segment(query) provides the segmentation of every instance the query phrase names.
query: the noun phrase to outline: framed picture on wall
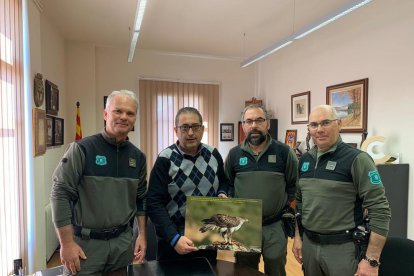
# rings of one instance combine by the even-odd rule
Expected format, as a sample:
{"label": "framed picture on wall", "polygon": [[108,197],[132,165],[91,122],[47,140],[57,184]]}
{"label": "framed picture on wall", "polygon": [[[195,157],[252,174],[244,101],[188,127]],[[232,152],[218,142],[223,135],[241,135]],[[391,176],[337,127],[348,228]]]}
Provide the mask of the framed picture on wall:
{"label": "framed picture on wall", "polygon": [[34,137],[33,138],[33,154],[35,157],[44,154],[46,151],[47,132],[46,123],[46,113],[43,109],[33,108],[32,111],[32,125]]}
{"label": "framed picture on wall", "polygon": [[234,141],[234,124],[232,123],[224,123],[220,124],[220,141]]}
{"label": "framed picture on wall", "polygon": [[291,96],[291,123],[294,124],[301,124],[308,123],[309,119],[310,107],[310,91],[309,91],[301,93],[295,94]]}
{"label": "framed picture on wall", "polygon": [[330,86],[326,88],[326,103],[333,106],[336,110],[338,116],[342,122],[341,132],[348,133],[357,133],[366,132],[367,128],[368,100],[368,78],[363,79],[340,84]]}
{"label": "framed picture on wall", "polygon": [[46,130],[47,128],[46,143],[47,147],[53,146],[54,144],[54,117],[47,115],[46,116]]}
{"label": "framed picture on wall", "polygon": [[297,138],[297,130],[295,129],[293,130],[286,130],[285,143],[286,144],[293,149],[295,149]]}
{"label": "framed picture on wall", "polygon": [[46,102],[46,113],[49,114],[54,115],[58,115],[59,107],[59,91],[57,85],[56,85],[48,80],[45,81]]}
{"label": "framed picture on wall", "polygon": [[54,118],[54,145],[63,145],[64,143],[64,119],[60,118]]}

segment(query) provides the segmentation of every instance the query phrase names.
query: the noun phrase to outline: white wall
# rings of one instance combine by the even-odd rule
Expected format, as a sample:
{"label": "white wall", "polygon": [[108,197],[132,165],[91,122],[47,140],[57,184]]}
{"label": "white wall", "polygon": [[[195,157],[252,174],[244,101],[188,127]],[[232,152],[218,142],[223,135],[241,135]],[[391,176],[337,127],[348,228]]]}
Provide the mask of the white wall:
{"label": "white wall", "polygon": [[[66,54],[68,65],[67,69],[69,98],[68,105],[80,100],[81,104],[82,129],[85,137],[103,129],[103,97],[114,90],[125,89],[132,90],[138,94],[138,84],[139,78],[154,78],[174,81],[219,83],[220,87],[220,106],[219,121],[223,123],[234,123],[237,131],[237,124],[241,110],[244,106],[244,101],[254,96],[254,81],[253,68],[247,69],[241,69],[238,61],[197,57],[180,56],[137,50],[134,59],[133,63],[127,63],[127,57],[128,49],[104,47],[94,47],[89,44],[68,41]],[[237,144],[237,139],[233,142],[219,142],[219,150],[225,158],[229,149]],[[74,134],[75,128],[75,121],[70,119],[66,129],[71,138]],[[139,146],[139,126],[136,131],[130,133],[130,140]],[[75,116],[75,110],[69,111],[70,117]]]}
{"label": "white wall", "polygon": [[[414,16],[414,1],[408,0],[393,1],[377,0],[359,10],[323,28],[277,52],[257,65],[255,70],[258,77],[257,89],[260,98],[264,98],[275,112],[275,116],[279,119],[279,138],[283,141],[286,129],[298,129],[298,140],[304,141],[306,136],[306,125],[291,125],[290,112],[291,95],[311,90],[311,108],[326,103],[326,87],[332,85],[369,77],[368,114],[368,136],[381,135],[387,137],[385,149],[386,153],[401,153],[401,163],[409,163],[411,179],[409,186],[408,237],[414,239],[413,199],[414,195],[414,150],[411,139],[414,134],[411,121],[414,115],[413,103],[414,77],[413,71],[414,57]],[[341,134],[346,142],[361,142],[361,134]],[[395,212],[392,216],[400,216]]]}
{"label": "white wall", "polygon": [[[41,73],[45,81],[47,79],[58,85],[60,92],[60,103],[58,116],[62,118],[66,119],[66,103],[65,61],[64,54],[65,50],[64,41],[59,33],[39,11],[33,1],[27,1],[28,5],[30,56],[30,75],[33,80],[36,73]],[[34,186],[33,204],[34,204],[34,217],[32,228],[34,239],[29,241],[33,244],[27,248],[35,252],[27,252],[33,256],[33,262],[28,269],[34,271],[45,268],[46,262],[45,206],[49,203],[49,198],[51,187],[51,175],[56,165],[63,153],[64,146],[48,148],[45,154],[37,157],[33,158]],[[38,108],[45,109],[45,102]],[[32,109],[36,106],[31,99]],[[65,140],[67,141],[67,137],[65,134]],[[29,90],[33,91],[33,87]]]}
{"label": "white wall", "polygon": [[[137,52],[133,63],[127,63],[127,49],[98,47],[91,43],[77,42],[65,42],[63,38],[50,22],[41,14],[32,1],[28,1],[31,66],[31,74],[34,78],[35,73],[42,73],[44,78],[49,80],[58,85],[60,105],[58,117],[64,118],[65,145],[49,148],[44,155],[33,158],[35,224],[33,225],[34,237],[33,244],[34,252],[27,252],[34,256],[33,267],[29,267],[30,272],[46,268],[45,227],[45,207],[49,202],[49,197],[52,183],[51,176],[61,157],[68,143],[73,142],[75,135],[76,101],[81,102],[81,118],[83,137],[88,136],[100,131],[103,126],[103,96],[114,90],[127,89],[138,92],[138,83],[139,77],[148,77],[179,81],[212,82],[220,84],[220,122],[237,124],[241,110],[244,106],[244,100],[254,97],[254,81],[253,68],[241,70],[237,61],[175,56],[152,53],[141,53]],[[220,142],[219,149],[224,158],[230,148],[236,145],[237,139],[233,142]],[[139,129],[132,133],[131,141],[139,146]],[[39,108],[45,109],[45,104]]]}

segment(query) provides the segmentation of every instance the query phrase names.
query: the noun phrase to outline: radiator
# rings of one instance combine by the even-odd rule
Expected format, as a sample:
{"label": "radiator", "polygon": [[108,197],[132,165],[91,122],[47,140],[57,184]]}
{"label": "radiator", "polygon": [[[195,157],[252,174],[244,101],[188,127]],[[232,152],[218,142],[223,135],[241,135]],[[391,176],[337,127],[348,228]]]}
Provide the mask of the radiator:
{"label": "radiator", "polygon": [[45,219],[46,239],[46,261],[49,261],[52,256],[58,247],[59,243],[58,240],[52,220],[52,216],[50,202],[45,208]]}

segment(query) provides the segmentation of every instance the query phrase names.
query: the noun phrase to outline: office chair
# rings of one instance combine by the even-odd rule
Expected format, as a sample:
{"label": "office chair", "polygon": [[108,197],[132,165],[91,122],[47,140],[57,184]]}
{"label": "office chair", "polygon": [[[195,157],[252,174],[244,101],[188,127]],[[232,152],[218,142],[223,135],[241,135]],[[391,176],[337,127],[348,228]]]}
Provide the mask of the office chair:
{"label": "office chair", "polygon": [[150,219],[148,219],[147,224],[147,244],[146,259],[147,261],[156,260],[157,252],[157,238],[154,225],[153,224]]}
{"label": "office chair", "polygon": [[[157,252],[157,239],[154,225],[153,224],[149,218],[147,221],[147,230],[146,228],[147,236],[147,245],[146,256],[145,258],[147,261],[156,260]],[[137,222],[135,220],[133,228],[133,237],[132,241],[133,243],[132,245],[134,248],[136,239],[139,233]]]}
{"label": "office chair", "polygon": [[414,241],[405,238],[395,237],[388,237],[381,254],[379,272],[379,276],[389,276],[410,275],[414,275]]}

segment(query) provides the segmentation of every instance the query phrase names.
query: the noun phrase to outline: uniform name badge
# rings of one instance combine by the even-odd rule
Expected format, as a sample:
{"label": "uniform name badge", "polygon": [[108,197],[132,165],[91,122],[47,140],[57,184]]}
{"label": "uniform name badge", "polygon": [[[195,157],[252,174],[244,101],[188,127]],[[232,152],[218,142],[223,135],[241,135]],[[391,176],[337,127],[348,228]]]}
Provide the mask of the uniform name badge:
{"label": "uniform name badge", "polygon": [[326,166],[326,170],[331,170],[331,171],[335,170],[335,169],[337,162],[333,161],[328,161],[327,165]]}
{"label": "uniform name badge", "polygon": [[269,155],[268,158],[268,163],[276,163],[276,159],[277,161],[276,156],[277,155]]}
{"label": "uniform name badge", "polygon": [[136,165],[136,159],[130,158],[129,159],[129,165],[130,167],[134,167],[135,169]]}

